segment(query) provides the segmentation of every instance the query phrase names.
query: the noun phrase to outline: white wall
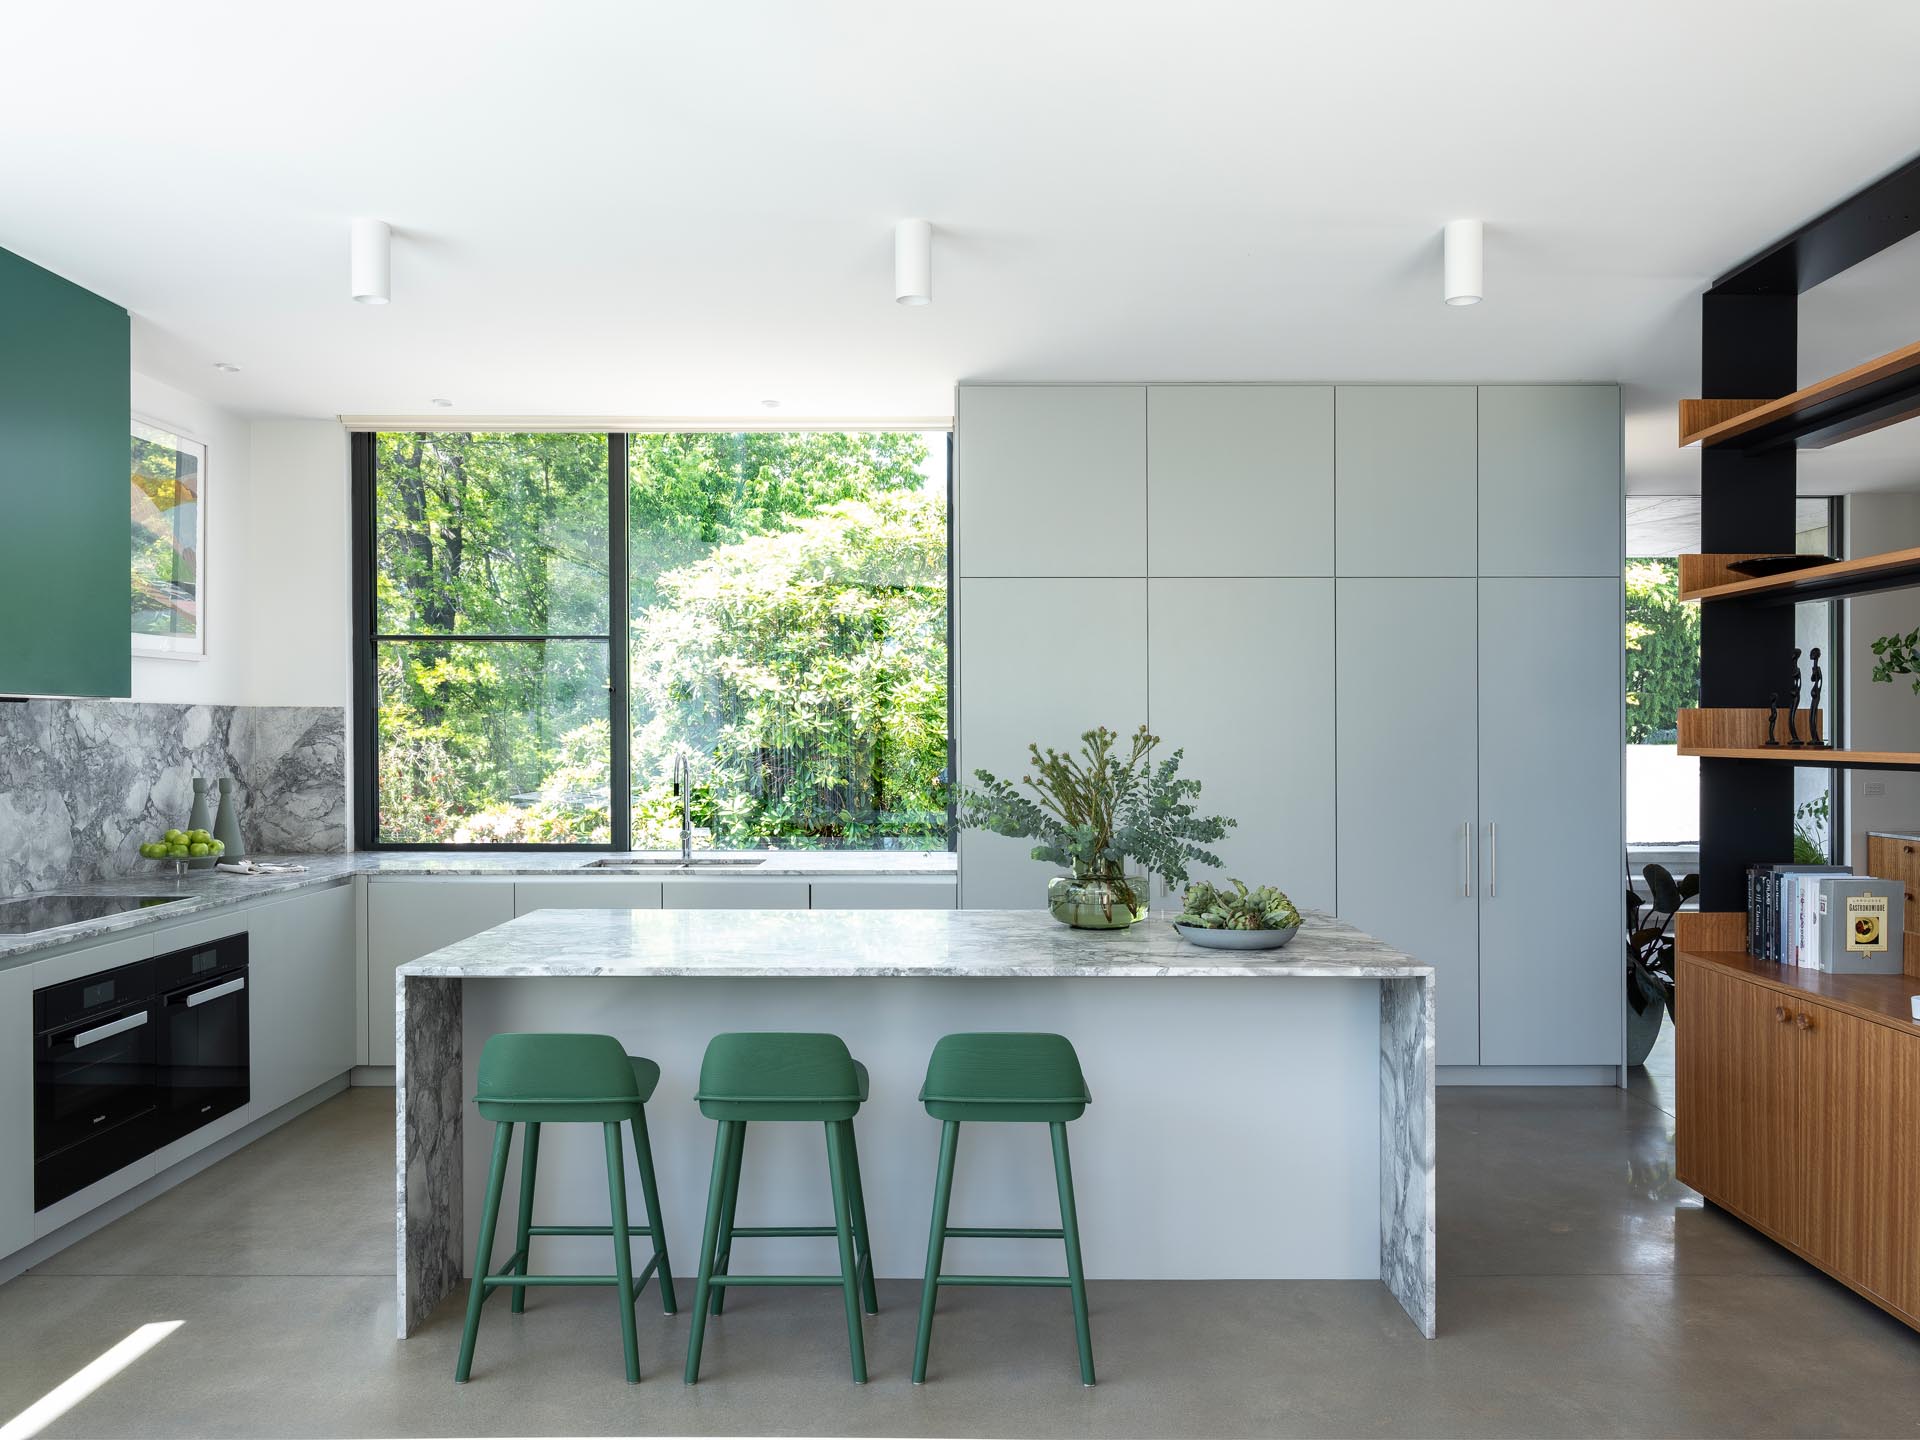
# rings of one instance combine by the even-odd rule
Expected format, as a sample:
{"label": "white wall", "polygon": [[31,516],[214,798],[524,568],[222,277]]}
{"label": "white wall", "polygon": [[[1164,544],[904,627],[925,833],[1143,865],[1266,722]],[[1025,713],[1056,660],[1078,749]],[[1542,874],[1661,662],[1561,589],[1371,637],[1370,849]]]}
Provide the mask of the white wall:
{"label": "white wall", "polygon": [[[1912,751],[1920,748],[1920,696],[1913,692],[1910,680],[1897,678],[1892,684],[1873,684],[1871,641],[1880,635],[1911,630],[1920,622],[1920,601],[1911,590],[1861,596],[1847,602],[1846,645],[1848,654],[1846,724],[1850,747]],[[1853,863],[1865,864],[1865,834],[1870,830],[1920,831],[1920,773],[1851,771],[1847,775]],[[1858,555],[1920,545],[1920,493],[1875,493],[1851,495],[1846,502],[1847,555]]]}
{"label": "white wall", "polygon": [[140,701],[253,705],[347,705],[349,701],[349,565],[350,487],[346,431],[333,420],[250,420],[136,372],[132,377],[133,411],[207,445],[205,595],[206,655],[194,660],[134,657],[132,698]]}

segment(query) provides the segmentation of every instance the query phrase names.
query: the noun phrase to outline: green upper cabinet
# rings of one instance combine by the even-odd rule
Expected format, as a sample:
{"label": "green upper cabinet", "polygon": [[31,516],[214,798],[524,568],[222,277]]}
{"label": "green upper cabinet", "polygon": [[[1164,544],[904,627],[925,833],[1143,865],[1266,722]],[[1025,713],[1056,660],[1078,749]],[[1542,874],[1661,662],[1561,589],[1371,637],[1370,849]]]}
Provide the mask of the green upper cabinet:
{"label": "green upper cabinet", "polygon": [[0,249],[0,507],[0,695],[127,696],[131,689],[129,477],[130,374],[129,319],[125,310],[6,251]]}

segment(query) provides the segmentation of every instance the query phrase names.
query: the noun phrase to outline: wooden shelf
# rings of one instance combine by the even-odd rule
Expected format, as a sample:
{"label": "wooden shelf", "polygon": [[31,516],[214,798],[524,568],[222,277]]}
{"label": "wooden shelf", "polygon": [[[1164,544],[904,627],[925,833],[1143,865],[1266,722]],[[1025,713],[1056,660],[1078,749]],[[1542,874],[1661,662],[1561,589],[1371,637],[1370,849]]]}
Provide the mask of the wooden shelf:
{"label": "wooden shelf", "polygon": [[1681,401],[1679,446],[1730,446],[1755,449],[1791,443],[1803,448],[1819,448],[1920,415],[1920,343],[1915,343],[1773,400],[1717,399]]}
{"label": "wooden shelf", "polygon": [[1754,598],[1789,602],[1835,598],[1920,585],[1920,547],[1844,560],[1768,577],[1754,578],[1742,576],[1728,569],[1730,563],[1755,557],[1741,554],[1680,555],[1680,599],[1685,602]]}
{"label": "wooden shelf", "polygon": [[[1775,730],[1784,742],[1772,748],[1765,745],[1767,708],[1682,709],[1678,712],[1678,755],[1704,758],[1750,760],[1802,766],[1862,768],[1867,769],[1920,769],[1920,752],[1878,751],[1793,747],[1784,743],[1787,732],[1787,714],[1782,710]],[[1797,714],[1797,733],[1807,735],[1811,713],[1803,707]]]}
{"label": "wooden shelf", "polygon": [[1740,950],[1701,951],[1677,947],[1677,959],[1724,967],[1791,997],[1805,997],[1878,1023],[1891,1025],[1905,1032],[1920,1034],[1920,1023],[1911,1018],[1911,998],[1920,992],[1920,981],[1906,975],[1847,975],[1783,966],[1760,960]]}

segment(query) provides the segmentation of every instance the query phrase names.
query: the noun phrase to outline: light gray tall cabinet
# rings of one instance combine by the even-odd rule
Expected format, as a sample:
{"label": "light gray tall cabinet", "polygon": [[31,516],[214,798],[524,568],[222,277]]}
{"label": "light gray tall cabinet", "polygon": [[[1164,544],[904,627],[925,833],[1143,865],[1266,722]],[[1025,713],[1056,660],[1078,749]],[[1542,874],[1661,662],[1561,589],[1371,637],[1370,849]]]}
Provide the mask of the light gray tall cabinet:
{"label": "light gray tall cabinet", "polygon": [[[1228,874],[1282,885],[1302,904],[1335,911],[1438,967],[1439,1061],[1445,1066],[1592,1067],[1618,1064],[1621,1052],[1621,497],[1619,400],[1615,386],[963,385],[957,399],[957,764],[1018,777],[1029,739],[1061,745],[1087,726],[1148,724],[1184,750],[1210,804],[1242,822],[1222,848]],[[969,834],[960,839],[962,906],[1028,908],[1041,904],[1046,874],[1019,842]]]}

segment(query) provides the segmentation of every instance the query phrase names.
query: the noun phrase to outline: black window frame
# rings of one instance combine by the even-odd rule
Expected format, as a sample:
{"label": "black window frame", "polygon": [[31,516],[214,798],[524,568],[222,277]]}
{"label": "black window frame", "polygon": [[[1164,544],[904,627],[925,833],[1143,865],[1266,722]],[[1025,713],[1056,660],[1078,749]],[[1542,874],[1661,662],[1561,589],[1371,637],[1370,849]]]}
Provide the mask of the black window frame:
{"label": "black window frame", "polygon": [[[374,599],[378,537],[375,530],[378,431],[366,430],[350,434],[351,513],[353,809],[354,846],[357,850],[498,853],[546,852],[617,853],[632,849],[631,698],[630,484],[629,463],[632,430],[607,430],[609,533],[609,635],[392,635],[376,632]],[[555,640],[603,641],[608,645],[610,840],[606,843],[442,843],[382,840],[379,835],[377,653],[381,642],[527,643]],[[946,487],[947,851],[957,849],[957,778],[955,774],[957,689],[954,436],[949,430],[942,432],[946,450]],[[432,433],[458,433],[452,426]]]}

